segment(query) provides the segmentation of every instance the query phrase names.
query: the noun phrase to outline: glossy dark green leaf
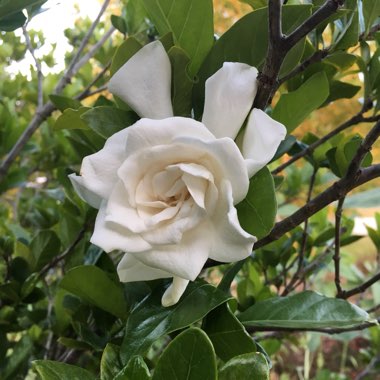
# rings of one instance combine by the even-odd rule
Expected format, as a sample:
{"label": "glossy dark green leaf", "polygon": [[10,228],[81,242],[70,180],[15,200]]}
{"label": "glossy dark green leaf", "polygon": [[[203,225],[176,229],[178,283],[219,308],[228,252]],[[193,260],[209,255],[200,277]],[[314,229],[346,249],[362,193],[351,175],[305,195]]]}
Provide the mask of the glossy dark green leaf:
{"label": "glossy dark green leaf", "polygon": [[40,2],[40,0],[11,0],[13,1],[6,0],[2,0],[4,1],[0,1],[0,18],[1,18],[17,13],[22,10],[35,4]]}
{"label": "glossy dark green leaf", "polygon": [[277,207],[277,203],[275,195],[273,178],[268,168],[264,167],[250,180],[249,190],[245,199],[236,206],[237,211],[240,224],[245,230],[258,238],[265,236],[273,228]]}
{"label": "glossy dark green leaf", "polygon": [[49,230],[45,230],[39,232],[33,239],[31,243],[30,249],[34,259],[35,265],[35,269],[38,270],[42,268],[46,264],[54,257],[58,255],[60,252],[61,243],[57,235],[54,231]]}
{"label": "glossy dark green leaf", "polygon": [[246,331],[244,327],[241,323],[231,311],[227,302],[209,313],[206,318],[203,327],[213,344],[216,354],[225,362],[238,355],[251,352],[256,352],[256,345],[253,340]]}
{"label": "glossy dark green leaf", "polygon": [[150,18],[161,36],[162,36],[172,31],[175,43],[183,49],[191,59],[189,66],[189,72],[191,76],[195,76],[207,54],[211,48],[214,40],[213,19],[213,5],[211,0],[143,0],[145,8]]}
{"label": "glossy dark green leaf", "polygon": [[[198,84],[195,86],[196,110],[196,116],[199,117],[203,108],[204,90],[205,81],[219,69],[220,69],[225,61],[246,63],[255,67],[260,68],[264,62],[267,50],[268,38],[267,25],[268,15],[267,8],[261,8],[244,16],[239,20],[226,32],[218,39],[205,60],[198,74],[199,78]],[[311,14],[311,5],[299,5],[295,6],[283,6],[283,29],[284,33],[288,33],[294,29]],[[286,66],[287,71],[297,65],[303,54],[303,49],[298,46],[292,49],[297,50],[298,54],[291,50],[289,54],[292,58],[292,60],[287,59]]]}
{"label": "glossy dark green leaf", "polygon": [[127,26],[126,22],[123,17],[122,17],[115,15],[111,15],[111,22],[114,27],[123,34],[125,35],[127,32]]}
{"label": "glossy dark green leaf", "polygon": [[88,111],[91,108],[85,107],[80,107],[79,109],[75,109],[69,108],[65,109],[63,113],[59,116],[54,125],[54,130],[77,129],[82,129],[87,130],[89,129],[86,123],[81,119],[81,115]]}
{"label": "glossy dark green leaf", "polygon": [[310,115],[310,113],[322,105],[329,95],[329,84],[325,72],[318,72],[311,77],[296,90],[282,95],[273,110],[272,117],[286,126],[288,133],[292,132],[298,125]]}
{"label": "glossy dark green leaf", "polygon": [[121,354],[124,364],[133,356],[144,353],[156,340],[165,335],[188,326],[200,320],[212,310],[226,301],[231,298],[221,291],[211,285],[201,282],[189,283],[186,291],[177,304],[171,307],[164,307],[160,304],[163,293],[163,289],[155,289],[152,294],[143,300],[130,314],[127,323],[125,336],[121,349]]}
{"label": "glossy dark green leaf", "polygon": [[238,317],[243,324],[249,326],[261,326],[290,328],[303,328],[307,329],[318,328],[329,328],[350,327],[370,320],[369,315],[363,310],[345,300],[327,297],[311,291],[305,291],[294,295],[283,297],[277,297],[258,302],[242,313]]}
{"label": "glossy dark green leaf", "polygon": [[266,360],[264,355],[260,353],[248,353],[233,358],[229,361],[220,369],[219,376],[219,380],[240,380],[244,379],[265,380],[269,380],[269,367]]}
{"label": "glossy dark green leaf", "polygon": [[77,109],[81,107],[81,105],[80,101],[67,97],[60,95],[58,95],[52,94],[48,96],[51,101],[57,108],[58,109],[63,112],[64,111],[68,108],[75,109]]}
{"label": "glossy dark green leaf", "polygon": [[17,12],[5,17],[0,18],[0,31],[4,31],[9,32],[21,27],[25,24],[26,20],[26,18],[23,12]]}
{"label": "glossy dark green leaf", "polygon": [[91,373],[83,368],[68,364],[54,361],[46,360],[37,360],[33,362],[33,368],[38,374],[42,380],[94,380],[96,377]]}
{"label": "glossy dark green leaf", "polygon": [[138,117],[135,113],[131,111],[127,111],[113,107],[107,106],[99,106],[91,109],[81,115],[81,118],[88,126],[90,128],[101,136],[107,138],[111,136],[115,133],[133,124],[137,121]]}
{"label": "glossy dark green leaf", "polygon": [[119,347],[111,343],[108,343],[104,350],[101,358],[100,369],[100,380],[114,380],[116,375],[119,373],[122,367],[119,354]]}
{"label": "glossy dark green leaf", "polygon": [[60,284],[60,287],[81,298],[87,302],[100,308],[120,318],[126,318],[127,314],[127,307],[121,285],[116,283],[110,279],[106,273],[97,267],[90,265],[86,266],[79,266],[72,269],[65,275]]}
{"label": "glossy dark green leaf", "polygon": [[217,373],[215,353],[212,344],[207,336],[201,329],[195,328],[189,328],[176,337],[167,347],[161,356],[155,368],[152,380],[184,379],[189,380],[217,380]]}
{"label": "glossy dark green leaf", "polygon": [[141,356],[134,356],[122,370],[117,374],[115,378],[112,378],[112,380],[148,380],[151,378],[150,375],[149,370],[146,364]]}
{"label": "glossy dark green leaf", "polygon": [[226,271],[223,276],[223,277],[218,286],[218,290],[219,289],[229,294],[230,294],[230,290],[231,284],[233,281],[235,277],[245,263],[245,260],[241,260],[231,265]]}
{"label": "glossy dark green leaf", "polygon": [[175,116],[179,116],[190,117],[192,105],[192,94],[193,82],[188,73],[188,67],[190,59],[182,48],[174,46],[168,52],[172,68],[172,97],[173,111]]}
{"label": "glossy dark green leaf", "polygon": [[376,19],[380,16],[380,0],[362,0],[362,5],[364,20],[365,28],[364,32],[366,36],[369,32]]}

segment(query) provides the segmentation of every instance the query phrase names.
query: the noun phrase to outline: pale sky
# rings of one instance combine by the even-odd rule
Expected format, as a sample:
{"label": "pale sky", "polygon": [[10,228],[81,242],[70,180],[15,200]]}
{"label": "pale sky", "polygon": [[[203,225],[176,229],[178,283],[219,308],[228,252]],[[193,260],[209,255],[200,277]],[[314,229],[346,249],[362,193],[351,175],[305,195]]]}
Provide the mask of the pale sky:
{"label": "pale sky", "polygon": [[[28,30],[41,30],[45,37],[47,43],[36,52],[37,58],[46,54],[51,50],[51,43],[58,43],[54,55],[57,66],[52,71],[56,72],[61,71],[64,67],[64,57],[65,53],[70,47],[64,35],[64,30],[73,26],[76,18],[88,16],[91,20],[95,19],[99,12],[101,4],[98,0],[84,0],[80,1],[76,0],[48,0],[43,6],[46,11],[35,16],[29,23]],[[11,73],[21,72],[27,76],[29,73],[29,67],[33,62],[32,58],[28,52],[24,61],[13,63],[8,69]],[[17,36],[22,34],[21,28],[16,31]],[[46,65],[42,71],[47,71]]]}

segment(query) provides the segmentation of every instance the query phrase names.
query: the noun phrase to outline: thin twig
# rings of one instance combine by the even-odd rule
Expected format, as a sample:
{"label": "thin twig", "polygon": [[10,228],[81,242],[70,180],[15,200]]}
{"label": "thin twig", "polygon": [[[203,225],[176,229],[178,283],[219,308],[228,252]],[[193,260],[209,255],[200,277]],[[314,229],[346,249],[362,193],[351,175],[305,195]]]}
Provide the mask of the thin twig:
{"label": "thin twig", "polygon": [[75,99],[80,100],[81,100],[86,97],[91,93],[91,87],[94,86],[97,81],[101,78],[102,78],[109,68],[111,64],[112,61],[110,60],[103,68],[95,77],[85,88],[83,91],[76,96],[75,95]]}
{"label": "thin twig", "polygon": [[360,380],[365,379],[368,375],[372,374],[377,375],[375,374],[379,372],[376,369],[377,364],[380,363],[380,354],[379,356],[373,357],[367,367],[355,377],[355,380]]}
{"label": "thin twig", "polygon": [[81,100],[85,98],[88,98],[99,93],[103,92],[107,90],[107,85],[104,85],[92,91],[88,92],[84,95],[79,97],[76,97],[76,99]]}
{"label": "thin twig", "polygon": [[56,257],[50,262],[43,267],[39,272],[39,277],[43,277],[48,271],[54,267],[61,261],[68,257],[74,250],[83,238],[86,232],[86,227],[83,227],[79,232],[76,237],[66,250],[61,254]]}
{"label": "thin twig", "polygon": [[377,24],[373,26],[372,27],[366,36],[365,32],[361,33],[359,37],[359,41],[373,40],[374,38],[375,33],[379,31],[380,29],[380,24]]}
{"label": "thin twig", "polygon": [[319,62],[323,60],[327,56],[329,52],[329,48],[325,48],[327,49],[318,50],[315,52],[308,58],[300,64],[294,68],[291,72],[284,76],[279,79],[279,85],[280,85],[292,78],[298,74],[306,70],[311,64]]}
{"label": "thin twig", "polygon": [[344,4],[344,0],[327,0],[323,5],[306,20],[291,33],[286,38],[284,42],[286,46],[288,51],[298,42],[304,37],[318,26],[322,22],[335,13],[338,9],[338,8]]}
{"label": "thin twig", "polygon": [[376,311],[380,310],[380,304],[378,304],[376,305],[371,308],[365,311],[368,313],[372,313]]}
{"label": "thin twig", "polygon": [[[276,223],[274,227],[269,234],[257,241],[254,246],[254,250],[261,248],[272,242],[277,240],[287,233],[289,232],[302,223],[308,218],[316,213],[328,205],[344,196],[352,190],[376,178],[380,177],[380,163],[361,169],[357,177],[350,180],[343,178],[334,183],[324,191],[310,201],[291,215],[281,221]],[[221,263],[213,260],[208,260],[204,268],[215,266]]]}
{"label": "thin twig", "polygon": [[64,74],[58,83],[55,89],[54,93],[59,94],[68,83],[70,83],[72,77],[75,73],[75,67],[79,60],[81,55],[88,43],[94,31],[111,0],[105,0],[96,18],[91,25],[89,29],[83,39],[78,49],[66,70]]}
{"label": "thin twig", "polygon": [[268,49],[264,65],[262,70],[258,77],[258,90],[253,107],[261,109],[265,109],[272,97],[274,92],[278,86],[278,76],[283,62],[287,54],[291,49],[294,46],[317,26],[324,21],[338,10],[339,6],[343,5],[344,0],[328,0],[315,12],[291,33],[287,36],[283,36],[281,32],[281,0],[270,0],[268,6],[269,15],[268,22],[269,40]]}
{"label": "thin twig", "polygon": [[361,170],[357,178],[349,181],[344,178],[341,179],[328,188],[313,199],[307,204],[288,217],[277,223],[269,234],[256,242],[254,248],[257,249],[262,247],[278,239],[288,232],[289,232],[303,222],[309,217],[313,215],[328,205],[342,197],[355,188],[380,176],[380,164],[376,164]]}
{"label": "thin twig", "polygon": [[101,39],[89,49],[89,50],[75,65],[72,70],[73,75],[75,75],[79,70],[82,66],[88,62],[90,58],[92,58],[95,54],[104,44],[116,30],[112,25],[108,30],[109,31],[105,32]]}
{"label": "thin twig", "polygon": [[347,299],[357,294],[362,293],[365,291],[375,283],[380,280],[380,272],[379,272],[368,280],[362,284],[350,290],[346,291],[342,291],[341,299],[342,298]]}
{"label": "thin twig", "polygon": [[34,61],[37,73],[37,77],[38,95],[37,97],[38,101],[38,109],[41,109],[43,105],[43,77],[41,63],[37,58],[35,54],[35,51],[28,32],[27,27],[28,23],[26,23],[22,28],[23,33],[28,51],[29,51]]}
{"label": "thin twig", "polygon": [[[308,226],[309,218],[307,218],[304,223],[304,228],[301,240],[301,246],[300,251],[298,257],[298,265],[297,269],[292,278],[283,291],[282,296],[287,295],[292,289],[295,283],[300,279],[300,275],[304,267],[304,263],[305,253],[307,245],[308,230]],[[310,202],[312,196],[313,190],[315,183],[316,175],[319,168],[315,167],[311,176],[310,181],[306,202],[306,204]]]}
{"label": "thin twig", "polygon": [[345,197],[339,199],[337,208],[335,214],[335,237],[334,252],[333,261],[334,259],[335,275],[334,280],[337,292],[337,297],[341,299],[343,292],[341,285],[340,274],[340,248],[341,226],[341,220],[344,201]]}
{"label": "thin twig", "polygon": [[277,175],[286,168],[301,158],[307,155],[311,155],[315,150],[317,148],[327,141],[341,132],[345,130],[354,125],[361,123],[366,123],[375,122],[380,120],[380,114],[372,117],[363,117],[363,112],[361,111],[350,119],[318,140],[311,144],[306,148],[300,152],[292,156],[289,160],[282,164],[272,171],[272,175]]}

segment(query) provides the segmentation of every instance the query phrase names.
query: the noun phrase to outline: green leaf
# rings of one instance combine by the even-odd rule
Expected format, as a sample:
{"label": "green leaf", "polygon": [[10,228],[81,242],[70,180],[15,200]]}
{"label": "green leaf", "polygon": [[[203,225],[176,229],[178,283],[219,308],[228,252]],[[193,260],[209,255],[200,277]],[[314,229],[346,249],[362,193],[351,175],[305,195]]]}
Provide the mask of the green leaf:
{"label": "green leaf", "polygon": [[332,65],[338,69],[339,70],[344,71],[348,69],[356,62],[357,58],[354,54],[347,53],[347,52],[338,51],[333,53],[324,59],[324,62]]}
{"label": "green leaf", "polygon": [[65,275],[60,284],[60,287],[81,298],[87,302],[100,308],[122,319],[126,318],[127,314],[127,306],[125,301],[122,287],[110,279],[105,272],[95,266],[90,265],[86,266],[79,266],[72,269]]}
{"label": "green leaf", "polygon": [[26,21],[26,18],[23,12],[17,12],[5,17],[0,18],[0,31],[4,31],[8,32],[13,31],[18,28],[24,25]]}
{"label": "green leaf", "polygon": [[236,206],[239,221],[243,229],[257,237],[260,238],[268,234],[273,227],[277,209],[277,203],[275,195],[274,184],[273,178],[268,168],[264,167],[255,175],[251,178],[248,192],[246,198]]}
{"label": "green leaf", "polygon": [[358,11],[356,10],[351,13],[351,14],[343,30],[335,43],[334,50],[345,50],[352,46],[356,45],[359,39],[359,18]]}
{"label": "green leaf", "polygon": [[100,380],[114,380],[116,375],[121,371],[122,365],[120,359],[119,352],[120,348],[112,343],[108,343],[104,350],[101,358],[100,369]]}
{"label": "green leaf", "polygon": [[148,17],[142,1],[140,0],[128,0],[126,7],[126,18],[127,28],[129,35],[134,35],[138,33],[142,33],[150,28]]}
{"label": "green leaf", "polygon": [[266,360],[264,355],[260,353],[248,353],[236,357],[227,362],[220,370],[219,375],[219,380],[240,380],[244,379],[265,380],[269,380],[269,367]]}
{"label": "green leaf", "polygon": [[42,0],[11,0],[13,1],[7,0],[3,0],[1,1],[0,2],[0,18],[2,18],[19,12],[28,7],[40,2]]}
{"label": "green leaf", "polygon": [[93,380],[96,378],[93,374],[86,370],[82,368],[64,363],[46,360],[37,360],[33,362],[33,368],[38,374],[41,378],[41,380]]}
{"label": "green leaf", "polygon": [[134,54],[142,48],[142,45],[134,37],[130,37],[120,45],[116,51],[111,64],[110,71],[111,75],[115,74]]}
{"label": "green leaf", "polygon": [[33,239],[31,243],[30,249],[32,254],[34,258],[35,265],[35,269],[38,270],[48,263],[51,259],[59,254],[61,244],[59,239],[55,232],[50,230],[43,230],[38,233]]}
{"label": "green leaf", "polygon": [[298,125],[310,115],[310,113],[322,105],[329,95],[329,84],[325,72],[318,72],[311,77],[296,90],[281,96],[272,113],[272,117],[286,126],[288,133],[292,132]]}
{"label": "green leaf", "polygon": [[[267,29],[268,12],[267,8],[261,8],[244,16],[239,20],[226,32],[217,40],[204,62],[198,74],[199,78],[198,84],[195,86],[196,112],[196,116],[199,117],[203,108],[204,91],[205,81],[219,69],[222,67],[224,62],[240,62],[245,63],[260,69],[265,60],[268,43],[268,33]],[[286,35],[293,30],[307,18],[311,13],[311,5],[299,5],[295,6],[283,6],[283,30]],[[296,46],[288,53],[293,60],[287,60],[285,69],[288,71],[297,65],[302,57],[303,48]],[[293,49],[297,50],[298,54],[294,54]]]}
{"label": "green leaf", "polygon": [[225,362],[238,355],[251,352],[256,352],[256,345],[253,340],[246,331],[244,327],[241,323],[231,311],[227,302],[209,313],[206,318],[203,327],[213,344],[217,355]]}
{"label": "green leaf", "polygon": [[13,346],[12,353],[13,354],[5,358],[0,364],[0,374],[2,380],[10,380],[15,379],[19,372],[19,368],[24,365],[24,364],[32,354],[33,348],[33,343],[29,336],[25,335]]}
{"label": "green leaf", "polygon": [[69,98],[64,96],[52,94],[51,95],[50,93],[49,98],[51,101],[56,107],[58,109],[63,112],[64,111],[68,108],[75,109],[77,109],[81,107],[81,102],[75,99]]}
{"label": "green leaf", "polygon": [[117,374],[115,378],[112,378],[112,380],[147,380],[151,379],[149,370],[146,364],[141,356],[134,356],[122,370]]}
{"label": "green leaf", "polygon": [[333,79],[330,83],[329,95],[327,99],[324,103],[324,105],[329,103],[335,100],[345,98],[349,99],[356,95],[361,88],[361,86],[357,86],[352,84],[340,81],[334,80]]}
{"label": "green leaf", "polygon": [[58,118],[55,123],[53,128],[56,130],[75,129],[81,129],[88,130],[87,124],[81,119],[81,115],[88,111],[91,108],[85,107],[81,107],[78,109],[73,109],[69,108],[64,111]]}
{"label": "green leaf", "polygon": [[321,295],[312,291],[305,291],[294,295],[283,297],[277,297],[258,302],[242,313],[238,317],[243,324],[249,326],[260,326],[304,329],[323,328],[336,328],[353,326],[370,320],[369,316],[366,312],[355,305],[341,299],[331,298]]}
{"label": "green leaf", "polygon": [[163,353],[155,368],[152,380],[184,379],[189,380],[217,380],[217,373],[215,353],[212,345],[206,334],[200,328],[189,328],[176,337],[168,346]]}
{"label": "green leaf", "polygon": [[228,268],[218,286],[218,290],[219,289],[229,294],[230,294],[230,290],[231,284],[237,274],[245,263],[245,260],[241,260],[233,264]]}
{"label": "green leaf", "polygon": [[186,291],[177,304],[171,307],[162,307],[161,301],[163,290],[159,288],[154,290],[151,295],[145,298],[131,313],[127,321],[126,332],[121,348],[121,356],[125,364],[132,356],[144,353],[151,345],[154,342],[161,337],[172,332],[186,327],[202,319],[205,315],[218,306],[230,299],[228,295],[209,284],[201,282],[189,283]]}
{"label": "green leaf", "polygon": [[213,5],[211,0],[143,0],[145,8],[150,18],[161,36],[162,36],[172,31],[175,42],[175,44],[179,46],[187,53],[191,60],[189,67],[189,73],[191,77],[195,76],[213,44],[214,39],[213,20]]}
{"label": "green leaf", "polygon": [[114,27],[123,34],[125,35],[127,32],[127,26],[126,22],[122,17],[115,15],[111,15],[111,22]]}
{"label": "green leaf", "polygon": [[[343,177],[346,173],[351,161],[355,155],[360,145],[361,145],[362,139],[360,136],[347,136],[342,139],[337,147],[329,150],[327,153],[327,157],[329,161],[333,173],[339,177]],[[367,153],[362,162],[361,166],[365,167],[370,165],[372,161],[372,157],[371,153]]]}
{"label": "green leaf", "polygon": [[115,133],[133,124],[138,120],[138,116],[132,111],[127,111],[113,107],[107,106],[100,106],[91,109],[87,111],[79,117],[88,125],[89,129],[90,128],[101,136],[107,138],[111,136]]}
{"label": "green leaf", "polygon": [[365,30],[364,32],[367,36],[374,22],[380,15],[380,0],[362,0],[363,17],[364,17]]}
{"label": "green leaf", "polygon": [[192,96],[193,80],[189,76],[187,70],[190,60],[185,51],[178,47],[174,46],[167,52],[170,59],[172,70],[172,97],[173,111],[175,116],[179,116],[190,117],[192,105]]}

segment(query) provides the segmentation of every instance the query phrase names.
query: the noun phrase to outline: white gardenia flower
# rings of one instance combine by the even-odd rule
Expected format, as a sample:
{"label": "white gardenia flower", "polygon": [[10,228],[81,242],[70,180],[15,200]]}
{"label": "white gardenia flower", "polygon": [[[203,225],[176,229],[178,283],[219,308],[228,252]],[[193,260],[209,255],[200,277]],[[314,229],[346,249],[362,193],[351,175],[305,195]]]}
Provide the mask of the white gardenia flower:
{"label": "white gardenia flower", "polygon": [[249,115],[240,150],[234,140],[248,115],[257,90],[256,80],[257,70],[249,65],[238,63],[227,63],[206,81],[205,106],[202,122],[187,118],[173,116],[171,101],[171,68],[169,59],[161,43],[157,41],[145,46],[139,51],[116,72],[109,84],[109,90],[130,105],[142,118],[135,124],[111,136],[100,151],[83,159],[80,176],[69,175],[73,185],[81,198],[99,210],[91,242],[106,251],[121,250],[125,253],[117,268],[120,280],[124,282],[151,280],[161,278],[173,278],[173,282],[163,295],[162,304],[168,306],[177,303],[189,282],[196,279],[208,258],[223,262],[238,261],[249,256],[256,238],[243,230],[238,221],[235,205],[244,199],[248,190],[249,178],[269,162],[286,133],[285,127],[257,109],[253,109]]}

